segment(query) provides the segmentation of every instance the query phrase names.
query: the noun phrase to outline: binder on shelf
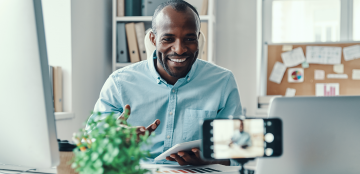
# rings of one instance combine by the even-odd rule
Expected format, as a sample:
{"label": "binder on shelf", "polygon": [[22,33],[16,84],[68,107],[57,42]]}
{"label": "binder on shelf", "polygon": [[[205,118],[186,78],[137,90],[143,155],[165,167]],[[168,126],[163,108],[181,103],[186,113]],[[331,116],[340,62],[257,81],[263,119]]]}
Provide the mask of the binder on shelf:
{"label": "binder on shelf", "polygon": [[141,16],[142,8],[142,3],[141,1],[143,0],[125,0],[125,16]]}
{"label": "binder on shelf", "polygon": [[123,17],[125,15],[124,8],[125,5],[124,0],[117,0],[117,17]]}
{"label": "binder on shelf", "polygon": [[54,80],[53,76],[54,78],[54,72],[53,74],[54,70],[54,67],[49,65],[49,73],[50,77],[51,89],[52,98],[53,106],[55,109],[54,100],[54,90],[53,89],[54,83],[53,78]]}
{"label": "binder on shelf", "polygon": [[144,38],[145,40],[145,26],[143,22],[140,22],[135,24],[136,35],[139,49],[139,52],[141,60],[145,60],[147,59],[147,55],[146,52]]}
{"label": "binder on shelf", "polygon": [[204,46],[202,52],[200,53],[201,55],[201,59],[205,60],[207,61],[208,59],[207,54],[208,50],[207,52],[208,42],[208,23],[206,22],[201,22],[201,27],[200,29],[202,33],[203,33],[205,38],[204,42]]}
{"label": "binder on shelf", "polygon": [[200,15],[207,15],[208,11],[207,13],[208,9],[208,0],[203,0],[202,7]]}
{"label": "binder on shelf", "polygon": [[128,47],[130,58],[131,63],[134,63],[140,61],[140,56],[138,50],[138,45],[136,35],[135,28],[135,24],[133,23],[129,23],[125,24],[127,40],[128,44]]}
{"label": "binder on shelf", "polygon": [[[51,88],[54,88],[53,87],[53,73],[54,67],[50,65],[49,66],[49,74],[50,78]],[[52,90],[53,90],[54,89],[52,89]],[[52,93],[52,95],[53,95],[53,94]]]}
{"label": "binder on shelf", "polygon": [[129,60],[127,44],[127,40],[125,27],[125,23],[117,23],[117,61],[115,62],[120,63],[125,63],[130,62]]}
{"label": "binder on shelf", "polygon": [[153,16],[156,9],[161,3],[168,1],[169,0],[143,0],[142,3],[143,3],[142,6],[142,16]]}
{"label": "binder on shelf", "polygon": [[54,81],[53,91],[54,95],[54,100],[55,112],[62,112],[63,110],[63,101],[62,84],[62,71],[61,67],[57,66],[55,66],[53,71],[54,77],[53,81]]}

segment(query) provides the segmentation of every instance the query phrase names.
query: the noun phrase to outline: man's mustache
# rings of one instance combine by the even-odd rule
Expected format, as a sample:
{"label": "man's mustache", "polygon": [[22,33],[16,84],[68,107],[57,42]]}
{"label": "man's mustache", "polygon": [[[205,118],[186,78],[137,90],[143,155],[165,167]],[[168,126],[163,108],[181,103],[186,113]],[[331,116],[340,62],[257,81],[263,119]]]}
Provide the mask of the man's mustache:
{"label": "man's mustache", "polygon": [[168,57],[175,56],[184,57],[190,57],[191,55],[187,53],[184,53],[180,55],[174,52],[175,53],[172,53],[165,56]]}

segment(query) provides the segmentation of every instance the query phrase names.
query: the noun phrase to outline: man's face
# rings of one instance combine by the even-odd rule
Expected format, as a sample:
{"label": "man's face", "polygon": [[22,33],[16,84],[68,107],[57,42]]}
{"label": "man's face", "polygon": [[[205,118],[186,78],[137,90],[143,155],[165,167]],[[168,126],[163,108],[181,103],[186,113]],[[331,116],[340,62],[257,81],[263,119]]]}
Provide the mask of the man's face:
{"label": "man's face", "polygon": [[151,36],[151,40],[152,40],[156,47],[157,53],[157,66],[158,70],[161,75],[166,75],[165,72],[169,75],[176,78],[180,78],[185,77],[190,70],[198,55],[199,50],[198,46],[199,26],[197,23],[197,18],[195,13],[189,8],[184,12],[179,12],[175,10],[170,6],[167,6],[159,13],[156,19],[156,36]]}

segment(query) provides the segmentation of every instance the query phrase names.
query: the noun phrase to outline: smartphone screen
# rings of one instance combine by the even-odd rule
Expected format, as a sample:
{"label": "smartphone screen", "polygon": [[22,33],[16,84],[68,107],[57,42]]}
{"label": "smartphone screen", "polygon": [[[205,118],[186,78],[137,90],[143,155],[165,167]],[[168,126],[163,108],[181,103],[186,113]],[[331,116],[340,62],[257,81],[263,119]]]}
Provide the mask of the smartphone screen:
{"label": "smartphone screen", "polygon": [[[203,137],[204,157],[206,152],[212,159],[228,159],[253,158],[267,156],[279,156],[282,152],[281,120],[277,119],[246,119],[242,120],[238,119],[217,119],[213,120],[208,120],[204,121],[203,132]],[[209,124],[208,129],[206,130],[206,124]],[[210,137],[209,141],[205,140]]]}

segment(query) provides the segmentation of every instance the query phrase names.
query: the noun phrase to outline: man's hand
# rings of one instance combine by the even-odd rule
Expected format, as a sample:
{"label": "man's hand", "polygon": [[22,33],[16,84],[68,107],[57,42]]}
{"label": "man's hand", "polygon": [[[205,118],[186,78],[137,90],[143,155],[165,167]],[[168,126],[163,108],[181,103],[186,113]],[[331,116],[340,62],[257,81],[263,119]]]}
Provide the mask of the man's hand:
{"label": "man's hand", "polygon": [[[146,131],[149,131],[149,135],[151,135],[152,132],[156,130],[156,129],[159,125],[160,124],[160,120],[158,119],[157,118],[154,122],[147,127],[146,128],[143,126],[135,126],[136,128],[136,132],[138,136],[140,135],[144,135]],[[126,121],[129,117],[131,113],[131,110],[130,105],[125,105],[124,110],[124,111],[118,118],[118,119],[123,120],[125,120]]]}
{"label": "man's hand", "polygon": [[166,160],[173,161],[175,161],[179,163],[179,165],[201,165],[216,164],[220,164],[229,166],[230,164],[230,160],[221,160],[205,161],[201,159],[200,155],[200,151],[198,148],[194,148],[190,151],[192,152],[187,152],[179,151],[176,155],[175,153],[170,155],[171,156],[166,157]]}

